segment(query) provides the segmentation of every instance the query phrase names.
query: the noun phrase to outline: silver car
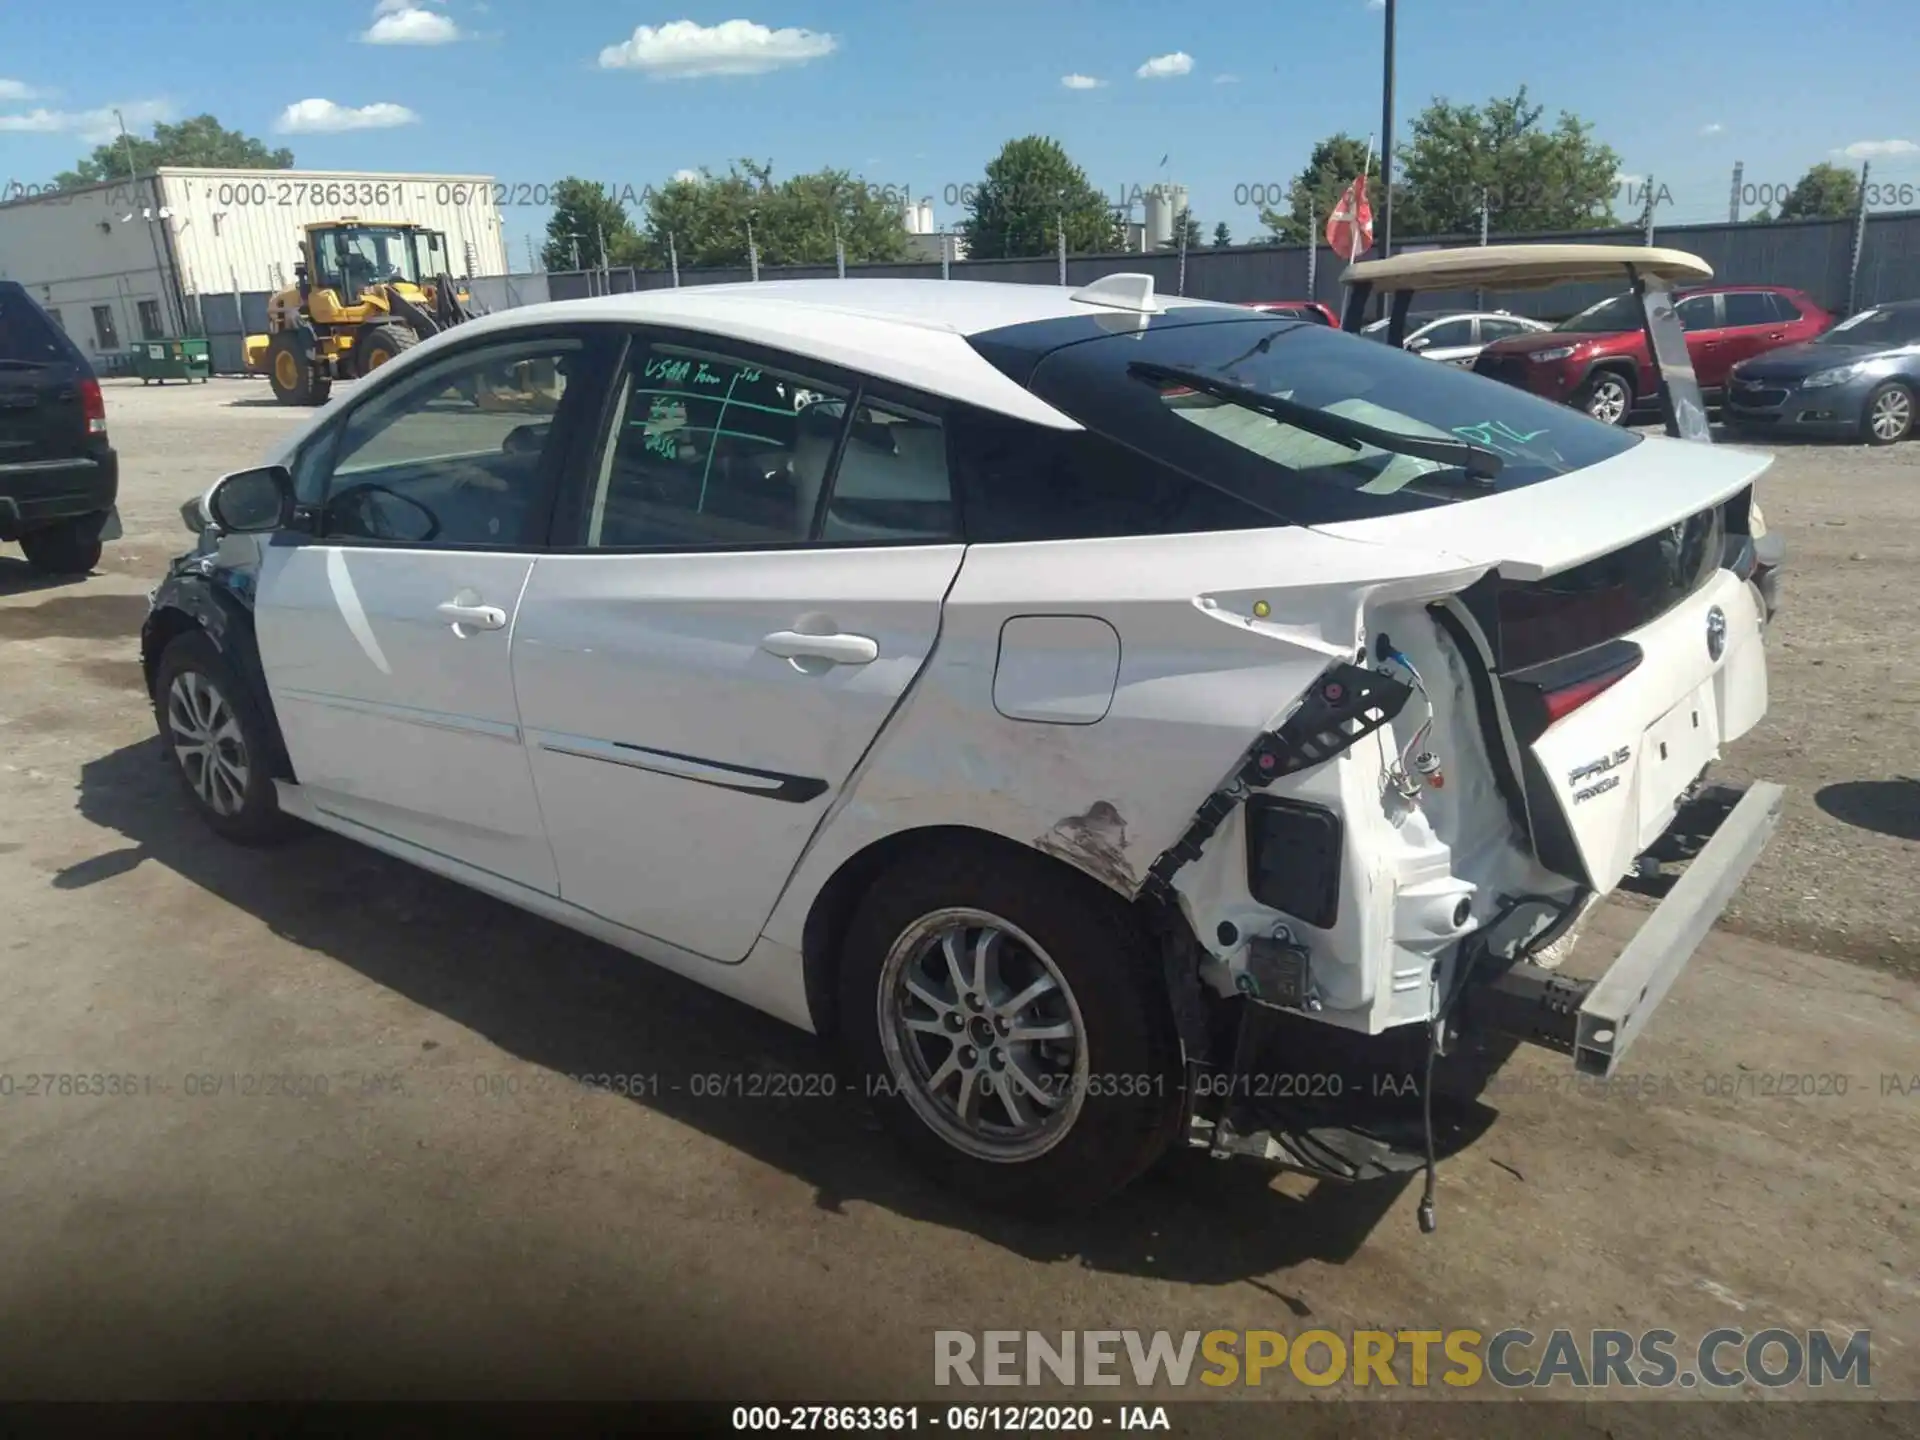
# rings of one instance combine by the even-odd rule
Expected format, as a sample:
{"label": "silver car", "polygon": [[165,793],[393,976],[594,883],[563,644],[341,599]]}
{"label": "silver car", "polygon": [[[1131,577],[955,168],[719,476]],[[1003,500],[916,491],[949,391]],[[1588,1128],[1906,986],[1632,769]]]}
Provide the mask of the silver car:
{"label": "silver car", "polygon": [[[1552,328],[1543,322],[1503,312],[1461,312],[1445,314],[1409,317],[1405,348],[1430,359],[1469,368],[1482,348],[1493,341],[1522,333],[1541,331]],[[1364,328],[1362,334],[1384,341],[1388,323],[1384,318]]]}

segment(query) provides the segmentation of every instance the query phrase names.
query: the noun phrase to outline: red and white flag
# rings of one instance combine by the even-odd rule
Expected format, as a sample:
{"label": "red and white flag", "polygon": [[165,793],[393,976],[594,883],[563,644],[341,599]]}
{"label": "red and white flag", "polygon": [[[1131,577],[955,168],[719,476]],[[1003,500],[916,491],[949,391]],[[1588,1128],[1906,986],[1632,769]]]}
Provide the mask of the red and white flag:
{"label": "red and white flag", "polygon": [[1326,242],[1331,249],[1352,261],[1371,246],[1373,241],[1373,217],[1367,194],[1366,176],[1362,174],[1344,191],[1330,213],[1325,230]]}

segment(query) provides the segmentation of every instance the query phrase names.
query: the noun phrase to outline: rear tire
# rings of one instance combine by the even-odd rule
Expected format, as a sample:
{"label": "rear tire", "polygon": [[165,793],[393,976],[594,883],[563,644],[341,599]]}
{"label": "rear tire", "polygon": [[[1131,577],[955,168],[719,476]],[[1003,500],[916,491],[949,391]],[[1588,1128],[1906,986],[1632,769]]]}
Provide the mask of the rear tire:
{"label": "rear tire", "polygon": [[846,938],[839,977],[841,1040],[848,1064],[887,1127],[939,1183],[977,1203],[1026,1213],[1084,1209],[1109,1197],[1147,1170],[1165,1151],[1184,1108],[1184,1069],[1154,943],[1125,903],[1093,881],[1046,858],[961,843],[919,852],[882,874],[861,901]]}
{"label": "rear tire", "polygon": [[1620,372],[1604,369],[1591,376],[1583,387],[1577,399],[1580,408],[1591,417],[1613,426],[1625,426],[1632,412],[1635,398],[1632,383]]}
{"label": "rear tire", "polygon": [[1888,381],[1875,388],[1868,398],[1863,410],[1862,431],[1867,444],[1875,446],[1895,445],[1913,433],[1915,398],[1912,390],[1900,381]]}
{"label": "rear tire", "polygon": [[368,375],[418,343],[418,338],[410,328],[394,323],[384,323],[367,327],[356,339],[353,348],[354,373],[361,377]]}
{"label": "rear tire", "polygon": [[101,513],[65,520],[51,526],[22,534],[18,541],[31,568],[39,573],[55,575],[87,575],[96,567],[102,554],[101,534],[107,516]]}
{"label": "rear tire", "polygon": [[157,668],[154,689],[156,722],[192,805],[205,823],[224,838],[247,846],[281,842],[297,831],[294,822],[280,810],[271,766],[276,750],[273,734],[244,683],[205,634],[195,630],[180,635],[167,646]]}

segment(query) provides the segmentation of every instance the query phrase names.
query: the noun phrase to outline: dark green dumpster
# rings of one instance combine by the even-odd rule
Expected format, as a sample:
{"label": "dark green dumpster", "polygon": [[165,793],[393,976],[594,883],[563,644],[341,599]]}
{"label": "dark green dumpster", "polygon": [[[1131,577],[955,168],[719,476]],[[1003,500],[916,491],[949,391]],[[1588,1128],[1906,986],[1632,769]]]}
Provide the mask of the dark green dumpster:
{"label": "dark green dumpster", "polygon": [[210,344],[203,337],[137,342],[131,347],[133,373],[141,378],[144,384],[156,381],[163,383],[168,379],[209,380],[211,373]]}

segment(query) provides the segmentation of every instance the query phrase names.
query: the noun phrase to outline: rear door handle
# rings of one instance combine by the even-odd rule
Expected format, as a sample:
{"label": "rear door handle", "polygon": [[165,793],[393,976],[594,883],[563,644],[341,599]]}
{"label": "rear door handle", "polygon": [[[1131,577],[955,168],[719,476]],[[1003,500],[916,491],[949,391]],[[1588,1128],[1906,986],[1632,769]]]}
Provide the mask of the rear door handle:
{"label": "rear door handle", "polygon": [[504,628],[507,622],[506,614],[502,608],[480,604],[470,604],[457,601],[447,601],[437,605],[437,613],[451,622],[458,633],[463,627],[478,630],[498,630]]}
{"label": "rear door handle", "polygon": [[878,655],[878,644],[872,638],[855,634],[812,635],[793,631],[776,631],[763,637],[760,647],[769,653],[787,659],[816,659],[835,664],[863,665],[874,661]]}

